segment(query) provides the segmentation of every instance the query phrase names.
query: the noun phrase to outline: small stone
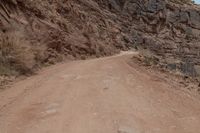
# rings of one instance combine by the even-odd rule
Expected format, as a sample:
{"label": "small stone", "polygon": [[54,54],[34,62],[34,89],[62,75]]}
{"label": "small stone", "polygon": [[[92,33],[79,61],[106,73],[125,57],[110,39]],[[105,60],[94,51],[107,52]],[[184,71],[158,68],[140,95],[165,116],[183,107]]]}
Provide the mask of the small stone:
{"label": "small stone", "polygon": [[132,128],[128,127],[120,127],[117,132],[118,133],[139,133],[139,132]]}

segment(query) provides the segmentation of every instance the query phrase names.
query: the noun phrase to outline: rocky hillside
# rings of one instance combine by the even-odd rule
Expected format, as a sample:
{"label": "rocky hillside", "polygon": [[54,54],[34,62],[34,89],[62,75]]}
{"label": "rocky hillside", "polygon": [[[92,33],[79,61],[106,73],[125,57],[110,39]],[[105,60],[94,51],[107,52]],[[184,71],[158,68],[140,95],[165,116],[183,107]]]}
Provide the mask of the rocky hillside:
{"label": "rocky hillside", "polygon": [[185,73],[195,77],[198,73],[198,68],[200,64],[200,7],[187,1],[169,0],[0,0],[0,34],[1,38],[0,43],[0,61],[1,65],[0,70],[0,74],[6,74],[13,73],[24,74],[33,70],[44,64],[52,64],[67,58],[74,59],[85,59],[89,57],[97,57],[111,55],[123,50],[127,50],[131,48],[141,49],[145,49],[151,52],[161,62],[162,62],[172,69],[179,69]]}
{"label": "rocky hillside", "polygon": [[[120,49],[127,50],[128,48],[127,44],[123,41],[119,23],[117,14],[113,13],[106,9],[105,5],[102,1],[82,0],[62,0],[58,1],[54,0],[1,0],[0,8],[1,18],[1,51],[2,57],[1,61],[3,65],[8,64],[2,68],[4,69],[10,67],[16,71],[21,73],[25,73],[41,64],[52,64],[56,62],[61,61],[65,58],[80,59],[84,59],[88,57],[97,57],[111,55],[118,52]],[[10,51],[4,49],[7,42],[12,44]],[[21,46],[15,43],[17,39],[21,45],[25,43],[25,46]],[[15,51],[15,47],[24,51]],[[21,55],[21,53],[25,53],[25,55]],[[26,62],[27,59],[29,63]]]}
{"label": "rocky hillside", "polygon": [[128,26],[133,28],[127,28],[128,32],[130,43],[138,47],[142,47],[143,49],[147,49],[154,53],[155,55],[159,56],[159,60],[165,64],[171,69],[179,69],[186,74],[193,76],[197,76],[199,68],[200,62],[200,42],[199,44],[200,38],[200,7],[189,3],[186,4],[175,1],[152,0],[146,1],[142,0],[144,1],[136,2],[131,1],[126,3],[124,7],[124,12],[128,13],[126,18]]}

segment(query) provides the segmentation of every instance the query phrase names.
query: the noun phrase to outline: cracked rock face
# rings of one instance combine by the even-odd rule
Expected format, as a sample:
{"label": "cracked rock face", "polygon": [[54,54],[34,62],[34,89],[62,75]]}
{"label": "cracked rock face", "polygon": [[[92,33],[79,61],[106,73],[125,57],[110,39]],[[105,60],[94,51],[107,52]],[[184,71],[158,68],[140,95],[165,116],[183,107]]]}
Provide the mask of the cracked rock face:
{"label": "cracked rock face", "polygon": [[200,31],[200,7],[194,5],[188,4],[177,4],[173,2],[169,1],[157,0],[139,0],[141,1],[133,0],[127,0],[124,5],[122,12],[126,12],[126,16],[128,20],[128,24],[132,27],[127,29],[124,25],[124,29],[129,33],[130,43],[143,48],[148,49],[154,53],[154,54],[158,55],[163,58],[170,58],[172,57],[183,62],[188,67],[184,67],[183,72],[188,74],[194,75],[194,66],[200,65]]}

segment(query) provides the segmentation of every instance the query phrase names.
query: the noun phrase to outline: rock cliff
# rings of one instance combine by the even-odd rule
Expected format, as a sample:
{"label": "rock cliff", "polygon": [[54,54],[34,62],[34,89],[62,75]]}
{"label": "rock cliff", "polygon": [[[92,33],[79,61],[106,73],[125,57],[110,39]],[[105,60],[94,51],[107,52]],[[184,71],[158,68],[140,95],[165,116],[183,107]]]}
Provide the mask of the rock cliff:
{"label": "rock cliff", "polygon": [[[147,1],[143,0],[139,1],[135,1],[126,1],[123,7],[123,11],[126,17],[128,27],[132,27],[125,30],[128,31],[129,39],[130,43],[138,47],[142,47],[151,51],[155,54],[161,57],[168,64],[170,68],[173,66],[180,69],[185,73],[195,77],[198,73],[198,65],[200,65],[200,42],[199,44],[200,38],[200,8],[198,5],[194,5],[190,3],[175,3],[175,1],[151,0]],[[177,65],[177,61],[180,62]]]}
{"label": "rock cliff", "polygon": [[127,50],[131,48],[142,49],[146,49],[150,51],[171,69],[179,69],[183,72],[192,76],[197,76],[200,63],[200,6],[196,5],[189,1],[167,0],[33,0],[1,0],[0,7],[0,22],[1,36],[12,33],[20,34],[26,40],[28,40],[34,56],[32,65],[29,66],[32,68],[37,64],[54,63],[67,57],[68,58],[85,59],[89,57],[97,57],[111,55],[120,51],[121,50]]}

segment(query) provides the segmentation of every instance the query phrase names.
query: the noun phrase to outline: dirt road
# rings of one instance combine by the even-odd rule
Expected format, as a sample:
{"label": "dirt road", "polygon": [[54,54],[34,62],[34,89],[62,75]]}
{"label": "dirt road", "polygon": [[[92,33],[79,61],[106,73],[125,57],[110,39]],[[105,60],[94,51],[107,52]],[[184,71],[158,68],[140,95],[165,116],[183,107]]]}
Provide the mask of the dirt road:
{"label": "dirt road", "polygon": [[0,93],[0,133],[196,133],[200,132],[200,103],[199,99],[183,89],[176,86],[172,83],[169,83],[163,79],[141,68],[136,63],[131,66],[127,63],[133,55],[129,53],[117,56],[81,61],[77,61],[60,64],[50,67],[40,72],[39,74],[17,83],[11,88]]}

